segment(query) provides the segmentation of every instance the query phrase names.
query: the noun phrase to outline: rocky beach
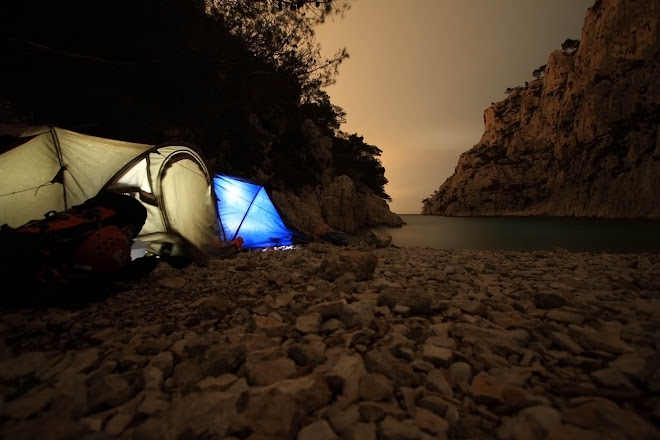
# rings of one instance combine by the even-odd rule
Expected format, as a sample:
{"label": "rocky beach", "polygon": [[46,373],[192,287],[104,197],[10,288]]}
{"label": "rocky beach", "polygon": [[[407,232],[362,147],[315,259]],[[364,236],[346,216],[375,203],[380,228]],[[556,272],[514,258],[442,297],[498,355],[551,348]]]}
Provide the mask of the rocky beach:
{"label": "rocky beach", "polygon": [[[178,269],[161,262],[147,275],[123,284],[104,298],[84,304],[41,307],[3,308],[0,318],[0,437],[10,439],[387,439],[656,439],[660,437],[660,256],[656,254],[584,254],[564,252],[517,252],[440,250],[359,244],[343,247],[314,243],[292,250],[241,253],[211,260],[207,266],[191,265]],[[4,295],[21,294],[20,286],[4,288]]]}

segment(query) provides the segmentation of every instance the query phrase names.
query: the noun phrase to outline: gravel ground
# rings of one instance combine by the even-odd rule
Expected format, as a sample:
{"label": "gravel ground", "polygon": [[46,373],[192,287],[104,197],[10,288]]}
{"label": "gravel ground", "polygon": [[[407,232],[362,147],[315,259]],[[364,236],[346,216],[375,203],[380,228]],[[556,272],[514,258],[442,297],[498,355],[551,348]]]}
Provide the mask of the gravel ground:
{"label": "gravel ground", "polygon": [[[660,416],[660,254],[583,254],[560,252],[457,251],[368,246],[364,244],[339,247],[315,243],[294,250],[241,253],[213,260],[206,266],[190,265],[179,270],[161,261],[150,273],[129,282],[119,282],[103,297],[82,303],[27,307],[3,307],[0,316],[0,437],[11,439],[315,439],[658,439]],[[4,290],[20,296],[20,286]]]}

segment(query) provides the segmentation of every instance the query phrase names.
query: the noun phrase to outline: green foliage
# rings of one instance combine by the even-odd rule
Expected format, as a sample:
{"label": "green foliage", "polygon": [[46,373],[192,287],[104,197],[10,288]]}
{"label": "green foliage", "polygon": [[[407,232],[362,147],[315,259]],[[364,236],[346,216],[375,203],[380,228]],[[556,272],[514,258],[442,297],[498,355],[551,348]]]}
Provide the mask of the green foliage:
{"label": "green foliage", "polygon": [[332,151],[333,162],[336,175],[346,175],[352,179],[354,183],[358,186],[362,185],[370,189],[377,195],[387,200],[391,200],[390,196],[383,190],[388,181],[384,176],[385,170],[378,158],[383,151],[375,146],[365,143],[363,137],[353,133],[352,135],[335,138]]}
{"label": "green foliage", "polygon": [[233,136],[248,126],[247,115],[275,107],[295,109],[301,93],[297,80],[251,54],[241,39],[230,34],[222,22],[207,16],[202,1],[186,0],[142,0],[138,3],[128,0],[64,0],[60,2],[35,0],[28,3],[22,2],[3,3],[0,25],[9,38],[2,40],[5,57],[14,68],[0,70],[0,93],[14,103],[17,109],[34,115],[35,123],[47,123],[102,135],[147,142],[161,142],[162,133],[177,131],[193,133],[187,140],[211,150],[211,146]]}
{"label": "green foliage", "polygon": [[341,15],[350,8],[347,1],[331,0],[320,1],[298,0],[205,0],[207,9],[210,14],[223,20],[232,34],[240,37],[254,54],[291,73],[300,81],[305,97],[319,89],[334,82],[339,64],[349,56],[345,49],[340,49],[330,58],[321,57],[320,45],[316,42],[314,28],[331,17]]}
{"label": "green foliage", "polygon": [[312,120],[321,130],[324,135],[329,136],[333,136],[339,132],[341,124],[346,122],[346,114],[342,108],[331,103],[326,92],[319,90],[312,101],[305,102],[300,107],[300,111],[303,117]]}
{"label": "green foliage", "polygon": [[[267,175],[276,183],[291,189],[323,183],[324,176],[346,174],[383,197],[389,198],[383,189],[386,182],[378,148],[365,144],[360,136],[345,137],[339,130],[347,115],[320,87],[332,83],[345,51],[330,59],[321,59],[314,37],[314,26],[348,9],[345,1],[281,1],[267,0],[103,0],[33,0],[29,2],[10,0],[0,3],[0,53],[9,69],[0,69],[0,100],[33,124],[50,124],[98,136],[154,144],[169,141],[184,141],[199,147],[215,170],[251,178]],[[338,169],[330,169],[332,162],[322,145],[338,145]],[[307,120],[312,120],[319,133],[313,140],[305,130]]]}
{"label": "green foliage", "polygon": [[579,47],[580,41],[581,40],[571,39],[567,39],[562,45],[561,47],[563,52],[571,55],[576,52]]}
{"label": "green foliage", "polygon": [[506,95],[509,96],[513,94],[516,94],[523,90],[524,88],[520,86],[518,86],[511,88],[507,88],[505,91]]}
{"label": "green foliage", "polygon": [[534,70],[532,74],[537,80],[543,77],[547,65],[543,65],[538,68],[539,69]]}

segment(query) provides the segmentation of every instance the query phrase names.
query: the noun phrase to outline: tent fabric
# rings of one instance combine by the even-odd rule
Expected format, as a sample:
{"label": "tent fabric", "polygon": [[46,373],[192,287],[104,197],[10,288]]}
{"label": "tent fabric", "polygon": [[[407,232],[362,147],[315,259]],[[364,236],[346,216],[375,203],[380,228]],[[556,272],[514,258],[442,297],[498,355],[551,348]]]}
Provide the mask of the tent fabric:
{"label": "tent fabric", "polygon": [[213,179],[218,211],[222,230],[227,240],[233,240],[239,237],[243,238],[243,247],[250,248],[262,248],[293,245],[294,233],[287,228],[270,199],[264,187],[242,179],[225,175],[215,175]]}
{"label": "tent fabric", "polygon": [[201,249],[222,237],[218,221],[211,177],[202,157],[191,147],[182,145],[170,145],[156,146],[101,138],[52,127],[44,127],[39,129],[31,128],[25,143],[0,155],[0,224],[18,227],[32,220],[40,219],[50,211],[60,212],[83,203],[105,189],[129,194],[141,201],[147,209],[147,219],[138,237],[141,241],[149,243],[149,251],[160,255],[164,243],[171,243],[171,255],[202,254]]}

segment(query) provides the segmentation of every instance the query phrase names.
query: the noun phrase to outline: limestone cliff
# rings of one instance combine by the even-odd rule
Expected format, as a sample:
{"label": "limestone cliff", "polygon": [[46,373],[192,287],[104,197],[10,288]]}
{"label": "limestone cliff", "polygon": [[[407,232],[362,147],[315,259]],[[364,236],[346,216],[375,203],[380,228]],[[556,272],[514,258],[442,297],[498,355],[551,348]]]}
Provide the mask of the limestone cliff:
{"label": "limestone cliff", "polygon": [[479,143],[461,156],[454,172],[436,192],[423,202],[422,214],[462,216],[481,215],[540,215],[659,219],[660,212],[660,0],[598,0],[587,12],[579,47],[575,53],[556,51],[549,56],[543,76],[525,86],[513,89],[505,100],[493,104],[484,113],[485,131]]}

